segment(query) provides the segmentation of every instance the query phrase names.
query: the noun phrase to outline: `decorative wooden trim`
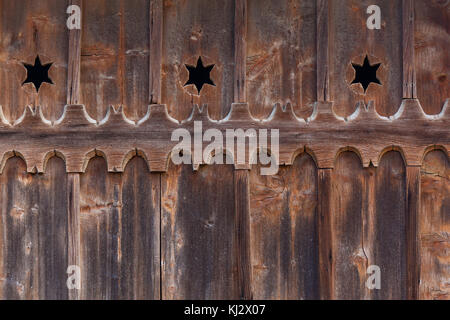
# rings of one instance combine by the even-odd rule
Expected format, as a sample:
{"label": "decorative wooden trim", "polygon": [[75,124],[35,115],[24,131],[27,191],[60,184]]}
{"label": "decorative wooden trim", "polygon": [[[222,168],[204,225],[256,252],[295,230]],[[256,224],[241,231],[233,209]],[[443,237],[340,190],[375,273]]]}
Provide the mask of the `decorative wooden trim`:
{"label": "decorative wooden trim", "polygon": [[[57,152],[65,160],[67,172],[84,172],[90,158],[96,155],[104,156],[108,164],[108,170],[112,172],[122,172],[127,161],[135,154],[143,156],[148,163],[151,171],[167,172],[169,156],[179,141],[171,141],[172,132],[179,128],[186,128],[193,137],[194,129],[194,121],[201,121],[203,130],[214,128],[220,130],[224,136],[227,129],[267,129],[269,142],[271,129],[279,129],[279,152],[278,165],[291,165],[298,151],[307,149],[313,156],[319,168],[333,168],[336,156],[341,152],[350,149],[357,152],[366,168],[371,162],[375,167],[384,153],[393,149],[401,151],[407,166],[420,166],[425,153],[432,149],[441,148],[447,153],[450,143],[448,100],[440,114],[431,116],[424,113],[418,100],[405,98],[396,114],[390,117],[382,117],[376,111],[372,102],[366,107],[361,103],[352,115],[344,119],[334,114],[332,102],[317,102],[312,115],[306,121],[297,117],[294,113],[290,104],[282,107],[277,103],[268,119],[260,120],[253,118],[246,103],[233,103],[228,117],[219,121],[211,120],[208,115],[207,107],[194,106],[191,116],[180,123],[169,116],[165,105],[150,105],[146,116],[136,123],[126,118],[121,107],[117,109],[110,107],[105,118],[98,122],[89,117],[83,105],[67,105],[61,118],[52,123],[43,117],[40,107],[26,107],[23,116],[11,125],[4,119],[0,108],[0,150],[2,150],[0,166],[1,172],[7,159],[15,155],[21,157],[26,161],[28,172],[43,172],[47,159]],[[251,168],[247,164],[238,168]],[[205,147],[209,143],[203,142]]]}
{"label": "decorative wooden trim", "polygon": [[246,51],[247,23],[247,0],[235,0],[235,37],[234,39],[235,51],[234,92],[234,102],[243,102],[247,100],[246,97]]}
{"label": "decorative wooden trim", "polygon": [[149,103],[161,103],[161,72],[162,50],[163,26],[163,7],[162,0],[152,0],[150,3],[150,20],[149,29],[150,39],[149,74]]}
{"label": "decorative wooden trim", "polygon": [[[80,77],[81,55],[81,29],[73,29],[69,31],[69,42],[68,63],[67,86],[67,104],[78,104],[80,101]],[[71,0],[69,5],[78,5],[82,10],[82,0]],[[80,19],[83,19],[82,15]]]}
{"label": "decorative wooden trim", "polygon": [[403,21],[403,98],[417,98],[416,85],[416,81],[414,63],[414,7],[413,0],[403,0],[402,4],[403,10],[403,15],[402,13]]}
{"label": "decorative wooden trim", "polygon": [[329,101],[329,73],[328,66],[329,62],[328,55],[328,28],[329,14],[328,12],[329,8],[328,4],[328,0],[318,0],[316,9],[317,23],[317,69],[317,101]]}

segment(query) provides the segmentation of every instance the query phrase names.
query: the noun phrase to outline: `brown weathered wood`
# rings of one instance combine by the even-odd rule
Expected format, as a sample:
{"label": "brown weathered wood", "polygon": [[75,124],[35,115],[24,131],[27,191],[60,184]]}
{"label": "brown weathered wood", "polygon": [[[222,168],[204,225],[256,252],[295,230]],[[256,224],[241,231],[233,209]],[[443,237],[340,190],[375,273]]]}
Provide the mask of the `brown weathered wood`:
{"label": "brown weathered wood", "polygon": [[407,299],[407,252],[406,235],[407,229],[406,225],[407,207],[406,170],[404,162],[400,153],[395,151],[390,151],[383,156],[376,171],[375,178],[375,213],[373,221],[369,221],[370,226],[369,230],[373,235],[372,252],[372,256],[369,260],[369,265],[375,265],[379,266],[381,273],[381,289],[372,291],[371,296],[375,299]]}
{"label": "brown weathered wood", "polygon": [[407,267],[407,298],[411,300],[418,300],[418,290],[420,278],[419,273],[419,260],[420,258],[418,250],[419,249],[418,228],[420,213],[420,180],[421,176],[420,171],[421,171],[420,167],[416,167],[408,166],[406,169],[407,206],[406,225]]}
{"label": "brown weathered wood", "polygon": [[32,175],[26,172],[26,166],[22,159],[15,157],[9,160],[3,173],[0,177],[0,211],[1,230],[2,237],[0,253],[1,264],[0,273],[0,295],[2,299],[68,299],[68,293],[66,285],[67,251],[67,190],[66,183],[67,177],[62,160],[57,158],[50,159],[47,173],[43,175]]}
{"label": "brown weathered wood", "polygon": [[122,183],[122,205],[120,225],[120,247],[119,254],[121,263],[119,276],[120,282],[119,299],[160,299],[160,182],[160,174],[147,172],[149,167],[141,157],[134,157],[127,165],[123,174]]}
{"label": "brown weathered wood", "polygon": [[329,59],[328,52],[329,20],[329,5],[328,0],[318,0],[316,6],[317,32],[316,34],[317,42],[316,46],[317,50],[317,101],[329,101]]}
{"label": "brown weathered wood", "polygon": [[450,186],[449,182],[450,176],[449,162],[448,157],[444,152],[438,150],[427,153],[421,171],[421,183],[420,215],[418,219],[420,246],[420,275],[419,299],[439,299],[446,300],[450,299],[450,289],[448,283],[450,272],[449,268],[450,260],[449,247],[450,249],[450,241],[449,237],[450,233],[449,223],[450,219]]}
{"label": "brown weathered wood", "polygon": [[[258,121],[251,116],[247,104],[233,104],[226,121],[214,122],[208,118],[206,107],[201,110],[194,106],[192,117],[182,123],[178,123],[168,116],[165,105],[151,105],[146,117],[136,123],[125,119],[121,109],[110,108],[107,117],[98,124],[87,116],[83,106],[77,105],[67,106],[63,117],[52,125],[43,122],[40,109],[27,108],[22,118],[13,127],[0,122],[0,148],[3,152],[0,169],[14,150],[26,160],[28,172],[43,172],[48,155],[56,150],[65,159],[67,172],[83,172],[89,159],[95,150],[107,158],[109,172],[122,172],[124,164],[131,154],[137,151],[148,161],[150,171],[166,171],[169,160],[169,154],[179,141],[171,141],[172,132],[178,128],[186,128],[193,138],[194,121],[202,121],[203,130],[214,128],[220,130],[225,138],[226,129],[267,129],[270,135],[271,129],[279,129],[280,137],[279,163],[290,165],[298,151],[307,147],[314,156],[319,168],[333,168],[336,156],[342,149],[351,147],[358,152],[366,168],[371,162],[377,167],[381,154],[390,149],[401,150],[407,165],[417,166],[421,164],[425,149],[440,147],[447,151],[450,147],[449,120],[445,110],[438,116],[425,116],[417,100],[408,99],[403,102],[397,114],[389,118],[380,117],[373,109],[373,104],[369,104],[368,109],[358,109],[356,117],[347,121],[335,116],[332,110],[332,104],[324,103],[317,103],[313,114],[307,123],[295,117],[290,104],[283,108],[277,105],[267,121]],[[203,149],[209,143],[203,141]]]}
{"label": "brown weathered wood", "polygon": [[234,65],[235,63],[234,72],[234,102],[247,102],[246,87],[246,74],[247,70],[246,66],[247,48],[247,0],[235,0],[234,29]]}
{"label": "brown weathered wood", "polygon": [[[233,30],[235,11],[234,1],[212,0],[207,1],[201,0],[176,0],[174,1],[164,1],[163,16],[164,23],[163,27],[162,74],[161,103],[167,104],[170,115],[178,120],[186,119],[192,110],[193,104],[208,104],[211,117],[215,119],[223,119],[228,112],[233,101],[234,75],[235,65],[233,40],[234,36]],[[193,85],[183,86],[189,78],[186,64],[195,66],[200,55],[204,65],[214,64],[210,76],[216,86],[205,85],[199,94]]]}
{"label": "brown weathered wood", "polygon": [[320,296],[322,300],[332,299],[334,290],[333,285],[333,269],[335,264],[332,249],[332,230],[331,221],[332,217],[331,206],[331,177],[332,169],[318,169],[318,213],[319,225],[318,229],[319,245],[319,270]]}
{"label": "brown weathered wood", "polygon": [[163,0],[150,1],[149,25],[150,45],[149,68],[150,66],[149,75],[149,101],[151,104],[156,103],[161,103],[161,75],[162,53],[163,31]]}
{"label": "brown weathered wood", "polygon": [[82,282],[81,299],[159,299],[160,282],[159,253],[159,224],[160,178],[158,174],[144,173],[147,168],[145,163],[142,159],[134,158],[128,164],[123,174],[113,173],[107,173],[105,160],[100,157],[94,157],[89,163],[86,173],[81,175],[80,186],[81,264]]}
{"label": "brown weathered wood", "polygon": [[417,80],[417,98],[420,100],[425,112],[429,114],[438,114],[441,110],[443,105],[449,101],[450,93],[449,76],[450,78],[450,54],[448,49],[450,46],[449,24],[450,16],[450,3],[447,1],[437,1],[415,0],[413,5],[414,19],[413,34],[415,46],[414,55],[414,67]]}
{"label": "brown weathered wood", "polygon": [[282,167],[276,176],[261,176],[257,167],[250,172],[251,243],[252,269],[252,286],[255,299],[319,299],[319,271],[321,267],[319,263],[318,203],[317,180],[317,169],[313,160],[309,155],[304,153],[296,158],[292,167]]}
{"label": "brown weathered wood", "polygon": [[137,119],[143,117],[148,104],[149,74],[149,23],[150,1],[144,0],[129,1],[123,0],[99,0],[85,2],[83,6],[83,18],[81,48],[81,103],[86,105],[88,113],[96,120],[101,120],[105,115],[110,105],[116,106],[123,105],[125,114],[131,119]]}
{"label": "brown weathered wood", "polygon": [[[366,104],[373,100],[377,110],[382,116],[394,115],[400,106],[402,95],[402,52],[398,45],[402,42],[401,1],[381,0],[364,0],[360,1],[350,0],[328,0],[329,10],[329,65],[330,101],[334,101],[336,108],[336,113],[344,117],[350,116],[353,112],[357,103],[362,100]],[[370,64],[382,63],[376,74],[382,85],[371,83],[365,93],[361,84],[350,84],[355,78],[355,72],[351,63],[362,65],[365,55],[368,55]],[[381,10],[381,29],[370,30],[365,26],[369,15],[365,12],[370,5],[378,5]]]}
{"label": "brown weathered wood", "polygon": [[[0,92],[0,103],[4,108],[4,112],[7,119],[12,122],[18,119],[27,105],[42,106],[45,117],[50,120],[56,120],[62,113],[66,100],[68,49],[69,36],[66,21],[67,17],[66,12],[68,1],[55,0],[41,1],[32,1],[22,0],[14,1],[2,0],[0,4],[0,31],[2,42],[0,50]],[[43,83],[38,94],[32,83],[22,84],[28,74],[22,63],[34,64],[37,55],[39,55],[42,64],[53,63],[48,74],[54,84]]]}
{"label": "brown weathered wood", "polygon": [[331,175],[331,192],[330,196],[331,210],[331,226],[332,230],[331,239],[333,262],[333,293],[332,297],[335,299],[365,299],[367,295],[365,284],[367,278],[366,273],[368,265],[368,258],[365,251],[368,245],[365,241],[364,229],[365,213],[365,204],[367,188],[365,179],[366,173],[362,166],[361,161],[354,152],[347,151],[339,155],[334,169]]}
{"label": "brown weathered wood", "polygon": [[[76,104],[80,103],[80,74],[81,52],[81,29],[70,29],[69,32],[68,64],[67,78],[67,104]],[[69,5],[76,5],[82,8],[82,0],[70,0]],[[82,19],[81,24],[82,26]]]}
{"label": "brown weathered wood", "polygon": [[[297,115],[306,119],[311,114],[316,97],[316,58],[317,54],[316,45],[316,0],[292,1],[260,0],[248,0],[248,37],[235,37],[247,46],[247,96],[246,100],[235,100],[235,102],[249,102],[252,114],[258,118],[266,118],[270,113],[275,103],[285,104],[290,102]],[[236,61],[237,68],[236,75],[240,72],[241,65]]]}
{"label": "brown weathered wood", "polygon": [[161,245],[162,273],[162,299],[241,299],[235,259],[238,254],[237,249],[233,244],[235,231],[237,224],[235,210],[234,174],[232,165],[219,165],[202,167],[196,172],[192,172],[192,167],[187,165],[181,166],[171,166],[168,172],[162,175],[161,201],[162,215],[161,219],[162,239]]}
{"label": "brown weathered wood", "polygon": [[403,35],[402,43],[403,45],[403,98],[416,98],[416,77],[414,59],[414,0],[402,0],[402,13]]}
{"label": "brown weathered wood", "polygon": [[[81,266],[80,255],[80,250],[81,246],[80,239],[80,175],[77,173],[68,173],[67,184],[68,194],[67,198],[68,208],[67,216],[68,224],[67,234],[68,242],[68,266]],[[80,289],[74,288],[69,290],[69,299],[74,300],[80,300]]]}
{"label": "brown weathered wood", "polygon": [[234,249],[236,253],[235,260],[236,258],[237,280],[238,298],[247,300],[252,299],[252,279],[250,249],[250,198],[249,175],[248,170],[236,170],[234,173],[234,188],[235,210],[235,230]]}

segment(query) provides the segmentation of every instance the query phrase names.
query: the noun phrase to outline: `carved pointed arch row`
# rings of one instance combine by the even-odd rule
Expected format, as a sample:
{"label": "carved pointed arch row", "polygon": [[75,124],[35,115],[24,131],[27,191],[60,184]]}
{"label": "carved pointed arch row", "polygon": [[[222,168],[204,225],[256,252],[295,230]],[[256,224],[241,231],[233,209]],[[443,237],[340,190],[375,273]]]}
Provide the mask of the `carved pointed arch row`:
{"label": "carved pointed arch row", "polygon": [[[135,122],[126,118],[121,107],[117,108],[110,107],[105,118],[97,122],[88,115],[83,105],[67,105],[62,116],[58,121],[50,122],[44,118],[40,108],[27,107],[22,117],[12,124],[6,121],[0,109],[0,173],[9,157],[19,156],[25,161],[29,172],[44,172],[47,161],[53,156],[59,156],[65,161],[67,172],[84,172],[91,157],[100,155],[106,159],[109,172],[122,172],[130,159],[137,155],[142,156],[148,164],[150,171],[165,172],[168,168],[170,156],[178,142],[171,139],[174,130],[184,128],[194,137],[194,122],[201,121],[203,132],[212,128],[217,129],[225,136],[227,130],[244,129],[267,130],[267,151],[272,152],[270,141],[272,130],[279,130],[279,152],[276,160],[279,165],[291,165],[299,153],[308,152],[314,159],[318,168],[333,168],[337,157],[342,151],[351,150],[357,153],[365,167],[372,165],[377,166],[383,154],[390,150],[400,151],[407,166],[420,166],[427,152],[434,149],[441,149],[448,155],[450,143],[450,121],[448,113],[448,98],[440,114],[436,115],[425,115],[418,99],[404,99],[396,115],[388,117],[379,116],[372,102],[367,105],[359,104],[352,115],[346,118],[339,117],[333,111],[333,103],[325,102],[316,102],[311,116],[307,119],[298,118],[289,104],[282,107],[277,104],[268,118],[263,120],[255,119],[251,114],[247,103],[233,103],[228,116],[221,120],[213,120],[209,117],[207,106],[194,106],[189,118],[182,121],[174,120],[168,113],[165,105],[150,105],[145,117]],[[249,169],[255,156],[246,149],[246,164],[239,163],[233,157],[236,169]],[[237,150],[228,150],[224,142],[224,151],[233,156]],[[208,161],[193,163],[194,169]],[[203,142],[202,151],[211,142]]]}

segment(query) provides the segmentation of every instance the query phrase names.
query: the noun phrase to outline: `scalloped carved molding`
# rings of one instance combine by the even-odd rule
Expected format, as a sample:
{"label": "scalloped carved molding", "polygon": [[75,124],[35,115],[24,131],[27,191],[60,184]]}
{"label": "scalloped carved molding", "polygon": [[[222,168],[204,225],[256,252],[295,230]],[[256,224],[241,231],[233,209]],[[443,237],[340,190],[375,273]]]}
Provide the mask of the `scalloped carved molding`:
{"label": "scalloped carved molding", "polygon": [[[417,99],[404,99],[396,115],[382,118],[376,111],[372,102],[367,107],[360,103],[353,114],[346,118],[338,117],[333,111],[333,104],[328,102],[317,102],[312,115],[306,120],[297,117],[290,104],[283,107],[275,105],[271,114],[267,119],[259,120],[252,117],[247,103],[233,103],[228,117],[219,121],[210,120],[207,107],[194,106],[189,119],[178,121],[170,117],[165,105],[150,105],[144,118],[136,122],[126,118],[121,107],[117,108],[110,107],[104,120],[97,122],[88,115],[83,105],[67,105],[61,118],[52,123],[43,117],[40,107],[26,107],[23,116],[13,124],[8,123],[0,109],[0,146],[1,154],[0,173],[8,158],[19,155],[26,163],[28,172],[44,172],[46,163],[51,156],[59,156],[65,160],[67,172],[84,172],[90,158],[96,155],[105,157],[110,172],[122,172],[129,159],[136,155],[142,156],[146,160],[151,171],[160,172],[167,171],[169,158],[173,148],[178,142],[171,141],[171,133],[178,128],[185,128],[193,133],[193,121],[202,121],[203,129],[216,128],[225,133],[226,129],[271,129],[279,129],[280,138],[279,145],[279,165],[291,165],[298,154],[306,151],[313,156],[319,168],[333,168],[336,157],[341,151],[352,150],[359,155],[364,166],[377,166],[382,155],[392,149],[399,150],[408,166],[420,166],[425,154],[432,149],[442,149],[447,155],[450,144],[450,121],[448,113],[448,98],[440,114],[431,116],[424,113]],[[251,165],[236,165],[236,169],[248,169]]]}

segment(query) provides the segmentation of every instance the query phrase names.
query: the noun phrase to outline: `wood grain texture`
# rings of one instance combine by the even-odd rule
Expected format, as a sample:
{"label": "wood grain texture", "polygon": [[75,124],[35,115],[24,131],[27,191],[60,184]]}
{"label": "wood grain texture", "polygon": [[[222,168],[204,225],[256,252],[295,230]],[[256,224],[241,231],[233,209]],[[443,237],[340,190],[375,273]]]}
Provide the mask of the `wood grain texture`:
{"label": "wood grain texture", "polygon": [[323,300],[327,300],[331,299],[334,291],[333,284],[334,286],[333,275],[333,263],[332,240],[331,238],[332,232],[331,192],[331,179],[332,169],[318,169],[318,202],[319,230],[318,234],[319,240],[319,270],[320,298]]}
{"label": "wood grain texture", "polygon": [[[343,150],[352,149],[357,151],[365,168],[371,163],[378,167],[381,155],[390,150],[400,150],[408,166],[420,166],[425,152],[431,149],[442,148],[446,153],[450,146],[450,135],[447,129],[449,124],[446,108],[439,116],[428,116],[424,114],[417,100],[405,99],[395,116],[387,118],[377,114],[371,102],[367,108],[359,106],[354,116],[346,120],[334,115],[332,103],[316,103],[312,117],[306,122],[296,117],[290,104],[284,107],[276,105],[270,117],[264,121],[257,120],[250,115],[248,104],[232,104],[232,108],[225,121],[216,122],[209,118],[207,108],[193,107],[191,118],[180,123],[169,116],[165,105],[151,105],[145,118],[136,123],[126,119],[122,109],[109,108],[107,117],[98,124],[87,115],[83,105],[68,105],[62,118],[52,125],[43,121],[40,109],[27,108],[22,118],[12,126],[4,122],[0,122],[0,148],[3,152],[0,163],[0,171],[8,158],[15,154],[20,154],[26,161],[29,172],[43,172],[47,158],[56,151],[65,159],[67,172],[83,172],[90,157],[97,152],[108,158],[108,171],[121,172],[131,155],[138,153],[146,159],[151,171],[163,172],[168,170],[169,156],[178,143],[170,138],[175,129],[187,129],[193,137],[195,123],[201,120],[203,132],[211,128],[219,130],[225,137],[227,130],[243,129],[268,130],[269,135],[274,129],[279,130],[279,153],[277,163],[283,165],[291,165],[295,155],[306,148],[310,150],[319,168],[333,168],[337,154]],[[248,156],[245,163],[238,163],[238,157],[234,159],[236,167],[249,169]],[[203,140],[203,149],[209,144]]]}
{"label": "wood grain texture", "polygon": [[235,67],[234,70],[234,98],[233,102],[247,102],[247,44],[248,4],[248,0],[235,0],[234,3],[235,8],[234,23],[234,63]]}
{"label": "wood grain texture", "polygon": [[122,105],[127,116],[131,119],[143,118],[149,101],[148,91],[149,87],[149,19],[150,5],[148,0],[136,0],[132,1],[118,0],[83,1],[83,17],[81,51],[81,102],[87,106],[87,111],[94,119],[101,120],[105,115],[110,105],[118,106]]}
{"label": "wood grain texture", "polygon": [[[14,1],[2,0],[0,4],[0,89],[2,93],[0,97],[0,103],[3,107],[6,118],[10,121],[18,119],[27,105],[41,105],[46,119],[55,120],[61,116],[66,100],[68,49],[69,36],[66,24],[67,16],[65,12],[69,2],[65,0],[32,1],[22,0]],[[54,84],[43,83],[38,94],[32,83],[22,84],[27,77],[27,72],[22,63],[34,65],[35,58],[38,54],[42,64],[53,63],[48,74]]]}
{"label": "wood grain texture", "polygon": [[369,265],[376,265],[380,267],[381,273],[381,290],[372,290],[372,298],[377,299],[407,299],[407,284],[406,215],[406,169],[401,154],[395,151],[390,151],[383,156],[377,169],[375,176],[375,207],[373,220],[369,221],[372,244],[372,254],[369,260]]}
{"label": "wood grain texture", "polygon": [[329,46],[329,4],[328,0],[318,0],[316,3],[316,21],[317,25],[316,34],[316,39],[317,61],[316,63],[317,73],[316,77],[317,81],[316,90],[317,88],[317,101],[329,101],[329,54],[328,50]]}
{"label": "wood grain texture", "polygon": [[234,243],[236,222],[235,208],[234,175],[232,165],[219,165],[202,167],[196,172],[192,172],[192,167],[187,165],[171,166],[168,172],[163,174],[161,187],[162,195],[161,202],[162,216],[161,220],[162,236],[161,248],[162,270],[162,299],[239,299],[242,291],[238,286],[237,278],[236,251],[237,247]]}
{"label": "wood grain texture", "polygon": [[418,291],[420,278],[419,271],[419,248],[418,223],[420,215],[420,197],[421,193],[420,188],[421,171],[420,167],[414,166],[408,166],[406,169],[406,176],[407,208],[405,224],[406,222],[406,232],[407,278],[407,298],[411,300],[418,300]]}
{"label": "wood grain texture", "polygon": [[317,54],[316,45],[316,0],[293,1],[259,0],[248,0],[248,9],[247,64],[247,100],[234,102],[249,102],[251,106],[251,113],[258,118],[266,118],[270,113],[275,103],[285,104],[290,102],[297,115],[305,119],[310,115],[313,109],[313,104],[317,101],[316,78],[316,58]]}
{"label": "wood grain texture", "polygon": [[[384,116],[393,115],[399,108],[402,96],[402,52],[397,45],[402,42],[402,1],[379,0],[375,1],[371,0],[334,0],[329,2],[329,50],[330,100],[335,102],[337,114],[345,117],[352,114],[358,101],[363,101],[367,103],[374,100],[377,111]],[[381,63],[380,67],[377,72],[377,77],[383,85],[370,84],[365,94],[361,84],[350,84],[355,78],[355,73],[351,63],[361,64],[367,54],[371,65]],[[378,5],[381,10],[381,17],[382,21],[380,30],[370,30],[365,26],[369,15],[365,12],[370,5]]]}
{"label": "wood grain texture", "polygon": [[367,290],[365,286],[368,261],[366,250],[370,245],[365,242],[364,227],[367,219],[365,207],[367,203],[367,197],[366,172],[363,168],[360,160],[356,153],[348,151],[339,155],[337,161],[335,168],[332,172],[331,179],[331,192],[330,196],[331,210],[331,225],[332,267],[332,272],[333,290],[332,295],[333,299],[363,299],[367,298]]}
{"label": "wood grain texture", "polygon": [[142,159],[133,158],[123,174],[113,173],[107,173],[105,160],[100,157],[95,157],[90,161],[86,173],[81,175],[80,184],[81,266],[82,280],[81,299],[159,299],[159,174],[142,174],[146,166]]}
{"label": "wood grain texture", "polygon": [[14,157],[8,161],[5,172],[0,177],[1,210],[0,221],[2,239],[0,243],[0,298],[5,299],[68,299],[68,291],[66,286],[67,250],[67,189],[66,185],[67,177],[62,159],[52,158],[48,164],[48,172],[44,175],[33,175],[26,172],[26,165],[20,158]]}
{"label": "wood grain texture", "polygon": [[[80,85],[81,51],[81,36],[82,34],[81,29],[70,29],[69,32],[69,45],[68,56],[67,89],[67,104],[76,104],[80,103]],[[70,5],[76,5],[82,8],[82,0],[70,0]]]}
{"label": "wood grain texture", "polygon": [[150,43],[149,80],[149,101],[151,104],[156,103],[161,103],[161,75],[163,31],[163,0],[154,0],[150,1],[149,26]]}
{"label": "wood grain texture", "polygon": [[[195,0],[186,1],[180,0],[164,0],[164,17],[162,65],[162,103],[168,105],[170,115],[179,120],[187,119],[194,103],[201,104],[208,104],[211,117],[215,119],[223,119],[228,112],[233,99],[234,77],[234,58],[233,31],[235,9],[233,1],[210,0],[211,1]],[[200,55],[205,66],[215,64],[210,74],[215,86],[205,85],[199,95],[193,85],[184,86],[188,79],[188,72],[185,65],[195,65]]]}
{"label": "wood grain texture", "polygon": [[421,185],[420,214],[418,223],[420,244],[420,276],[419,299],[435,299],[450,300],[450,295],[449,279],[450,277],[450,242],[449,238],[450,232],[450,173],[448,157],[441,151],[432,151],[426,155],[421,172]]}
{"label": "wood grain texture", "polygon": [[312,158],[307,153],[297,157],[292,167],[282,167],[276,176],[260,176],[258,168],[251,169],[250,178],[251,238],[252,276],[252,286],[255,299],[316,299],[320,298],[319,285],[319,268],[318,211],[317,168]]}
{"label": "wood grain texture", "polygon": [[425,112],[429,114],[438,114],[441,110],[444,104],[450,98],[450,87],[449,83],[450,71],[450,54],[448,49],[450,46],[450,4],[448,1],[426,0],[414,0],[414,7],[415,16],[414,23],[414,66],[417,79],[417,96],[420,100]]}
{"label": "wood grain texture", "polygon": [[414,0],[402,0],[402,13],[403,35],[402,43],[403,51],[403,98],[417,98],[416,73],[414,61]]}

